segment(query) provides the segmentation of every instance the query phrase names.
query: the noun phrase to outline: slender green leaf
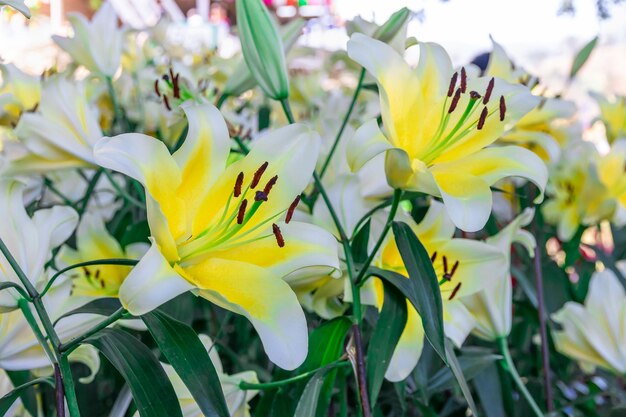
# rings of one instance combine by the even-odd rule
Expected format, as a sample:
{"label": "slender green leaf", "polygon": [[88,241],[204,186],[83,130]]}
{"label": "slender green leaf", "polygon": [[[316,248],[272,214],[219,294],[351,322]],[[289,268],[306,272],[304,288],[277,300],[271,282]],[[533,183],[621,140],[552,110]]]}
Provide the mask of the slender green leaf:
{"label": "slender green leaf", "polygon": [[0,399],[0,415],[4,416],[24,390],[30,387],[38,384],[45,383],[49,384],[50,386],[54,386],[52,378],[48,377],[44,377],[35,379],[17,387],[5,395]]}
{"label": "slender green leaf", "polygon": [[156,341],[160,349],[187,387],[205,416],[210,417],[216,416],[223,417],[230,417],[217,373],[204,346],[193,329],[187,325],[158,310],[156,310],[141,317],[150,332]]}
{"label": "slender green leaf", "polygon": [[104,316],[110,316],[122,307],[122,306],[118,298],[108,297],[110,298],[100,298],[92,301],[82,306],[65,313],[55,320],[54,325],[55,325],[63,318],[77,314],[96,314]]}
{"label": "slender green leaf", "polygon": [[587,61],[596,45],[598,41],[598,35],[591,40],[579,51],[574,59],[570,72],[570,78],[574,78],[583,66]]}
{"label": "slender green leaf", "polygon": [[366,371],[369,388],[369,394],[371,406],[374,407],[393,353],[406,324],[407,318],[407,309],[406,298],[392,285],[384,281],[384,302],[378,320],[370,341],[367,353],[367,367]]}
{"label": "slender green leaf", "polygon": [[318,406],[318,402],[326,374],[332,367],[328,365],[328,367],[323,368],[314,374],[306,385],[298,403],[294,416],[295,417],[314,417]]}
{"label": "slender green leaf", "polygon": [[[35,389],[32,387],[20,391],[20,398],[22,403],[26,409],[33,416],[37,415],[37,401]],[[28,370],[18,371],[4,370],[12,383],[13,387],[17,387],[27,383],[33,379],[32,373]]]}
{"label": "slender green leaf", "polygon": [[364,263],[368,256],[368,247],[371,225],[371,221],[369,218],[366,223],[362,226],[354,237],[351,246],[353,258],[355,263]]}
{"label": "slender green leaf", "polygon": [[479,398],[482,409],[487,417],[498,417],[507,415],[504,409],[502,393],[498,371],[496,364],[491,364],[474,378],[473,384]]}
{"label": "slender green leaf", "polygon": [[469,387],[464,375],[460,364],[456,356],[452,342],[446,338],[446,345],[445,343],[446,353],[449,361],[449,365],[456,379],[467,402],[469,407],[473,414],[473,416],[478,417],[479,415]]}
{"label": "slender green leaf", "polygon": [[157,359],[148,348],[137,339],[125,332],[120,330],[107,328],[86,339],[85,343],[91,344],[101,352],[121,374],[130,387],[136,406],[141,417],[183,417],[176,394],[165,372]]}
{"label": "slender green leaf", "polygon": [[[482,352],[464,352],[458,359],[459,365],[464,376],[467,381],[471,380],[502,357],[488,352],[480,351]],[[455,385],[455,377],[449,368],[442,368],[428,381],[428,391],[432,394],[450,389]]]}

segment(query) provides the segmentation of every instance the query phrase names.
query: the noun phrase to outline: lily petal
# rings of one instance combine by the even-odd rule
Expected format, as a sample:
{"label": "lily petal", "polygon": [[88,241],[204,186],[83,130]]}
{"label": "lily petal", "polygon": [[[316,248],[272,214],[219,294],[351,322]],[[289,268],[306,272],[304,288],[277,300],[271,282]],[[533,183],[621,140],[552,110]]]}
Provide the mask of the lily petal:
{"label": "lily petal", "polygon": [[349,166],[352,172],[357,172],[360,168],[377,155],[391,148],[392,146],[383,134],[379,127],[376,119],[372,119],[361,126],[357,129],[352,137],[347,144],[346,153],[346,158]]}
{"label": "lily petal", "polygon": [[421,318],[412,305],[407,300],[407,322],[398,343],[395,348],[387,370],[384,377],[391,382],[397,382],[406,379],[417,365],[423,349],[425,332],[422,325]]}

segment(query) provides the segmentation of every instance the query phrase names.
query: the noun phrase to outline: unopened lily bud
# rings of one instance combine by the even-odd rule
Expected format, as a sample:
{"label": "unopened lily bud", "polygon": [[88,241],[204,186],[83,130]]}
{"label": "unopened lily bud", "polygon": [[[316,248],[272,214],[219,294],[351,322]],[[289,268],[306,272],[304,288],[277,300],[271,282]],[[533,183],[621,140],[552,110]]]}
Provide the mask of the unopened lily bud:
{"label": "unopened lily bud", "polygon": [[[223,95],[234,97],[238,96],[255,87],[257,83],[244,60],[240,59],[235,68],[235,70],[228,79],[223,90]],[[302,19],[296,19],[283,26],[279,29],[283,44],[285,54],[287,54],[297,40],[306,22]]]}
{"label": "unopened lily bud", "polygon": [[24,4],[24,0],[0,0],[0,6],[4,6],[5,5],[13,8],[23,14],[26,18],[30,18],[31,16],[30,9]]}
{"label": "unopened lily bud", "polygon": [[410,10],[404,7],[391,15],[389,19],[381,26],[375,31],[373,36],[374,38],[386,43],[390,42],[403,27],[409,19],[411,15]]}
{"label": "unopened lily bud", "polygon": [[287,98],[289,94],[289,86],[283,44],[276,26],[267,9],[260,0],[236,0],[236,7],[238,26],[243,55],[247,65],[254,78],[266,95],[275,100],[281,100]]}

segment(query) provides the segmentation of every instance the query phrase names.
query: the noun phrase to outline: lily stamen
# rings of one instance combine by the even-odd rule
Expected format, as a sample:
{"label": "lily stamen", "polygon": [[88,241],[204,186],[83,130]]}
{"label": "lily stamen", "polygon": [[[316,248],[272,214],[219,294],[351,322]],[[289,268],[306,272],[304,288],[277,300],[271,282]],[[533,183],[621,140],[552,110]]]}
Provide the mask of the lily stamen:
{"label": "lily stamen", "polygon": [[260,181],[261,178],[268,166],[268,162],[266,161],[258,168],[253,177],[253,179],[251,183],[250,188],[253,189],[257,186]]}
{"label": "lily stamen", "polygon": [[499,109],[500,122],[504,121],[506,110],[506,104],[504,96],[500,96]]}
{"label": "lily stamen", "polygon": [[285,242],[281,232],[280,229],[277,224],[273,223],[272,226],[272,230],[277,242],[278,246],[282,248],[283,247],[285,246]]}
{"label": "lily stamen", "polygon": [[300,195],[298,195],[291,204],[288,209],[286,214],[285,223],[287,223],[288,224],[291,220],[295,210],[297,207],[300,201]]}
{"label": "lily stamen", "polygon": [[234,197],[238,197],[241,195],[243,182],[244,178],[244,173],[240,172],[237,177],[234,188]]}
{"label": "lily stamen", "polygon": [[460,281],[453,290],[448,299],[448,300],[452,300],[456,295],[460,289],[462,284]]}
{"label": "lily stamen", "polygon": [[460,88],[462,93],[465,93],[467,88],[467,76],[466,71],[464,67],[462,67],[461,70],[461,84]]}
{"label": "lily stamen", "polygon": [[157,96],[157,97],[161,98],[161,93],[159,87],[159,79],[157,78],[154,83],[154,90]]}
{"label": "lily stamen", "polygon": [[263,191],[256,191],[255,197],[255,201],[257,202],[266,201],[268,200],[268,198],[267,194]]}
{"label": "lily stamen", "polygon": [[461,93],[461,88],[457,89],[451,102],[451,104],[448,110],[448,114],[451,114],[456,108],[460,99]]}
{"label": "lily stamen", "polygon": [[265,186],[263,192],[266,196],[268,196],[273,187],[276,183],[278,179],[278,177],[276,174],[275,176],[271,178]]}
{"label": "lily stamen", "polygon": [[459,73],[455,72],[452,77],[450,83],[447,95],[447,97],[452,97],[452,96],[454,92],[454,88],[455,88],[458,76],[458,74]]}
{"label": "lily stamen", "polygon": [[477,125],[477,129],[480,130],[482,129],[484,125],[489,112],[488,111],[487,107],[484,107],[480,115],[480,117]]}
{"label": "lily stamen", "polygon": [[430,259],[432,264],[433,263],[434,263],[437,257],[437,251],[434,251]]}
{"label": "lily stamen", "polygon": [[492,77],[489,82],[483,99],[483,104],[486,105],[487,105],[490,99],[495,83],[495,79]]}
{"label": "lily stamen", "polygon": [[244,220],[244,216],[246,212],[247,202],[248,202],[247,199],[243,199],[239,207],[237,217],[237,223],[241,225],[242,224]]}

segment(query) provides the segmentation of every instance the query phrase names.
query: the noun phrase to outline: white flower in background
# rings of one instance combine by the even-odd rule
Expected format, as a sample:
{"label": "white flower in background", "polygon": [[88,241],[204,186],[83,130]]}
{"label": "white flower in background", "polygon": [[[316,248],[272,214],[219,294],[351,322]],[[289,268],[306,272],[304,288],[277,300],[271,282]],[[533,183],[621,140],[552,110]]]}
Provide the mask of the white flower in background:
{"label": "white flower in background", "polygon": [[[20,267],[36,289],[41,290],[47,283],[45,267],[51,256],[52,249],[62,244],[73,232],[78,221],[78,215],[73,209],[63,206],[57,206],[50,208],[36,211],[32,218],[27,213],[23,204],[23,184],[13,180],[0,180],[0,216],[3,220],[0,224],[0,236]],[[15,289],[0,290],[0,313],[17,309],[17,303],[21,296]],[[4,256],[0,254],[0,282],[8,281],[22,285],[19,279]]]}
{"label": "white flower in background", "polygon": [[72,25],[74,33],[72,38],[53,36],[53,40],[63,49],[78,63],[84,66],[93,73],[111,77],[115,74],[120,64],[124,32],[117,25],[117,16],[109,2],[105,2],[89,22],[84,15],[74,13],[70,14],[69,19]]}
{"label": "white flower in background", "polygon": [[84,82],[70,80],[60,76],[56,76],[46,82],[43,88],[41,100],[36,112],[23,114],[14,131],[20,142],[10,144],[12,149],[8,150],[2,174],[7,175],[15,175],[33,173],[47,173],[52,170],[67,168],[94,167],[93,146],[103,135],[99,123],[97,111],[91,106],[87,99]]}
{"label": "white flower in background", "polygon": [[595,367],[600,367],[619,375],[626,374],[626,324],[626,293],[623,286],[613,272],[609,270],[603,270],[592,275],[588,293],[584,305],[574,302],[568,302],[558,311],[552,315],[552,319],[562,326],[562,330],[553,330],[553,336],[556,347],[561,353],[579,362],[584,371],[593,372]]}
{"label": "white flower in background", "polygon": [[23,14],[25,17],[30,18],[31,14],[29,8],[24,4],[24,0],[0,0],[0,6],[5,6],[5,5],[13,8]]}
{"label": "white flower in background", "polygon": [[12,64],[2,64],[0,67],[1,80],[0,91],[0,125],[10,125],[17,122],[21,114],[25,111],[29,111],[34,109],[40,101],[41,93],[41,84],[40,77],[33,76],[25,73]]}

